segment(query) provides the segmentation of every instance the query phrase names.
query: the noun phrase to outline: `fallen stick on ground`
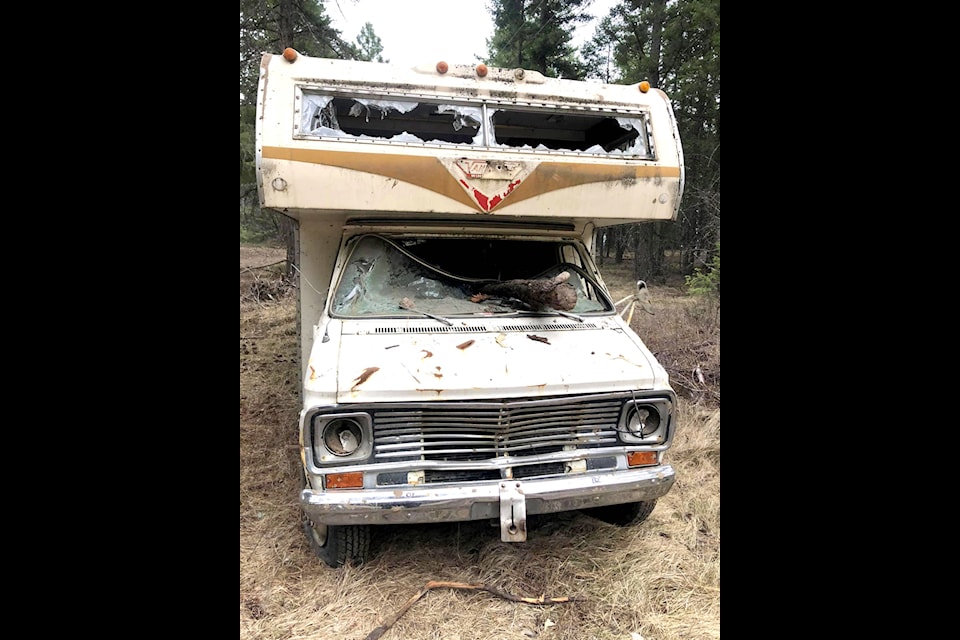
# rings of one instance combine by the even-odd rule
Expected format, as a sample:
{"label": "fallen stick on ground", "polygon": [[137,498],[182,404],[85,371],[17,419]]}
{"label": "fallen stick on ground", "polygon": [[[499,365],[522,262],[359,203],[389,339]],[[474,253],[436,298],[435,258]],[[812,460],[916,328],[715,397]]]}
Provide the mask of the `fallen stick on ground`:
{"label": "fallen stick on ground", "polygon": [[572,597],[565,597],[547,598],[543,596],[536,598],[523,597],[515,596],[485,585],[442,581],[429,581],[425,586],[401,607],[399,611],[387,619],[379,626],[367,635],[365,640],[377,640],[405,614],[407,610],[429,591],[438,588],[447,588],[473,590],[482,590],[510,601],[536,605],[569,603],[578,600]]}

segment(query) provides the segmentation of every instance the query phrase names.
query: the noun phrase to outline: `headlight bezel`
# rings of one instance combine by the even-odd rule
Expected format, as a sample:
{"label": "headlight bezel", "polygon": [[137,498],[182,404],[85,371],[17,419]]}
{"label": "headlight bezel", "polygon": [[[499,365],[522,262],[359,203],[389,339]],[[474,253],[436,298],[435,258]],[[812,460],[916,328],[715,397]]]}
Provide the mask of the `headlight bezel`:
{"label": "headlight bezel", "polygon": [[[372,418],[368,413],[360,412],[329,413],[317,413],[310,418],[310,449],[315,465],[331,465],[354,464],[368,461],[373,453],[373,439]],[[358,446],[352,451],[344,451],[341,445],[337,444],[339,431],[348,430],[353,437],[359,439]]]}
{"label": "headlight bezel", "polygon": [[[669,442],[675,405],[669,398],[628,398],[622,407],[618,424],[617,433],[621,443],[632,445],[662,445]],[[641,421],[634,417],[644,411],[648,412],[646,419]],[[636,429],[640,423],[645,424],[647,428]],[[652,421],[657,421],[656,427],[651,425]]]}

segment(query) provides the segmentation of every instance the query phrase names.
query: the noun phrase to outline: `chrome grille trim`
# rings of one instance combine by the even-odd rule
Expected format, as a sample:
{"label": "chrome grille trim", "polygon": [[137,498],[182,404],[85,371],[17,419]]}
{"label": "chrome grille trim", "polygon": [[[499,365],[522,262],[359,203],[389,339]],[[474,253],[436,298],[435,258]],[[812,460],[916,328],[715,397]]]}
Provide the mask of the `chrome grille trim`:
{"label": "chrome grille trim", "polygon": [[429,461],[481,461],[510,456],[535,456],[561,451],[567,448],[580,449],[618,445],[616,430],[624,396],[619,394],[534,400],[510,400],[499,403],[436,403],[380,407],[373,410],[374,432],[374,456],[377,461],[386,462],[395,459],[417,459]]}

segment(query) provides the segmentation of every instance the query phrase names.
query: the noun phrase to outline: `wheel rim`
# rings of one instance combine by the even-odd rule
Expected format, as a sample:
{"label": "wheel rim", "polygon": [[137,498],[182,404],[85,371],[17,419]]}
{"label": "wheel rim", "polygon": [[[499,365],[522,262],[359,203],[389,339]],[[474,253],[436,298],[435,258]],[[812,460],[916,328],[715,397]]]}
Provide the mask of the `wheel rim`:
{"label": "wheel rim", "polygon": [[309,533],[318,546],[324,547],[326,543],[328,530],[327,526],[322,524],[318,525],[308,519],[307,521],[309,528]]}

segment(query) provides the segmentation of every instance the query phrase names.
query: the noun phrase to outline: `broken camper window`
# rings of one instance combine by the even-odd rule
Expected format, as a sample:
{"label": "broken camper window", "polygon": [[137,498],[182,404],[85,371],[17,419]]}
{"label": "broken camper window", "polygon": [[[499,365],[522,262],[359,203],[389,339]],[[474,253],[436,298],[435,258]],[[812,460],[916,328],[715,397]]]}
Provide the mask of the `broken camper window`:
{"label": "broken camper window", "polygon": [[629,117],[616,117],[612,114],[581,114],[563,111],[527,110],[513,110],[501,109],[494,112],[492,118],[494,139],[497,144],[512,147],[527,147],[590,152],[589,153],[634,155],[650,157],[645,119],[640,115]]}
{"label": "broken camper window", "polygon": [[552,279],[565,272],[570,276],[566,280],[576,291],[576,302],[572,309],[563,309],[577,314],[613,310],[610,302],[579,266],[561,261],[569,244],[472,238],[443,238],[390,240],[381,236],[367,235],[356,241],[334,294],[331,312],[340,317],[414,315],[432,314],[439,316],[508,314],[525,311],[542,311],[502,293],[503,287],[491,287],[491,295],[483,295],[486,287],[523,279]]}
{"label": "broken camper window", "polygon": [[559,150],[604,155],[621,155],[653,159],[646,118],[643,114],[585,113],[545,108],[514,109],[495,105],[458,105],[435,101],[420,101],[336,96],[303,91],[302,98],[300,133],[310,135],[410,143],[422,142],[534,150]]}
{"label": "broken camper window", "polygon": [[303,93],[301,131],[308,134],[341,137],[378,138],[401,142],[439,142],[459,144],[480,144],[478,137],[480,133],[481,107],[462,106],[425,102],[338,97],[333,96]]}

